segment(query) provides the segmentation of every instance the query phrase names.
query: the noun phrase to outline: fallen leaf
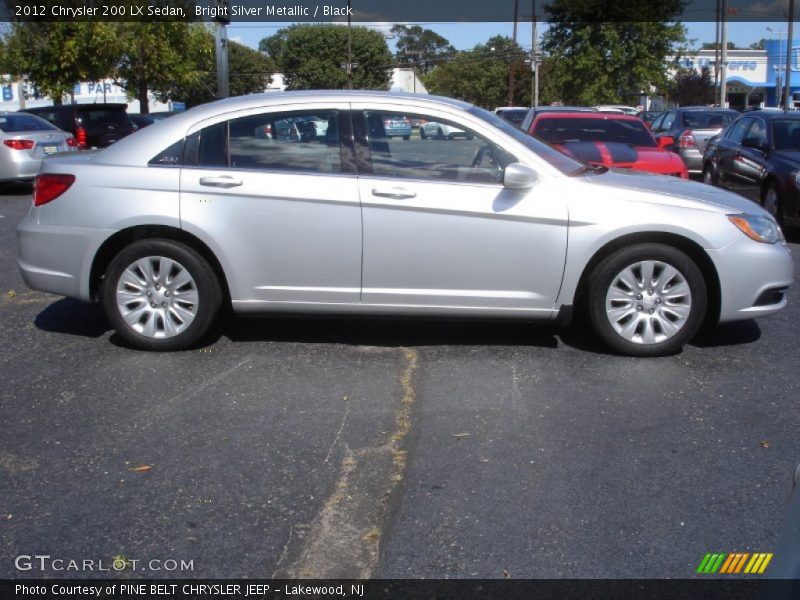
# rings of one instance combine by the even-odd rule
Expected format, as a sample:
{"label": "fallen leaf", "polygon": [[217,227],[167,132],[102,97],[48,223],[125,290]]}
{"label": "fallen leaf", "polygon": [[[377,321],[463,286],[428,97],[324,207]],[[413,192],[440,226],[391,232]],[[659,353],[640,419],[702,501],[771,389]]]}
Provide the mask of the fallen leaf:
{"label": "fallen leaf", "polygon": [[503,576],[506,578],[511,578],[511,575],[508,570],[504,568],[502,572]]}
{"label": "fallen leaf", "polygon": [[462,432],[464,433],[461,433],[453,434],[453,437],[458,438],[466,437],[470,436],[470,433]]}
{"label": "fallen leaf", "polygon": [[129,471],[136,472],[146,472],[151,471],[153,467],[150,465],[140,465],[140,466],[133,468],[129,469]]}
{"label": "fallen leaf", "polygon": [[16,291],[12,289],[13,290],[9,290],[7,293],[8,298],[12,299],[16,297],[18,295]]}
{"label": "fallen leaf", "polygon": [[770,447],[770,443],[768,440],[764,440],[759,443],[760,447],[764,448],[768,448]]}

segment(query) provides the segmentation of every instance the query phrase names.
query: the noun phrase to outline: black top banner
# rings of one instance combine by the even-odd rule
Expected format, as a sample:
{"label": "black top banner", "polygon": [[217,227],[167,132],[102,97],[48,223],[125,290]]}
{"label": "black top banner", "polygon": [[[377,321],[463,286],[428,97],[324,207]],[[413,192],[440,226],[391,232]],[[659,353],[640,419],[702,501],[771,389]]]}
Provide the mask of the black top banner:
{"label": "black top banner", "polygon": [[[119,21],[210,21],[219,20],[237,22],[343,22],[349,19],[353,22],[422,22],[426,23],[485,22],[510,22],[514,20],[515,0],[325,0],[288,0],[281,2],[261,0],[0,0],[0,21],[73,21],[96,20]],[[730,22],[769,22],[787,20],[789,12],[789,0],[727,0],[723,3],[713,0],[519,0],[518,22],[531,22],[533,14],[540,22],[577,21],[585,22],[718,21],[723,17]]]}

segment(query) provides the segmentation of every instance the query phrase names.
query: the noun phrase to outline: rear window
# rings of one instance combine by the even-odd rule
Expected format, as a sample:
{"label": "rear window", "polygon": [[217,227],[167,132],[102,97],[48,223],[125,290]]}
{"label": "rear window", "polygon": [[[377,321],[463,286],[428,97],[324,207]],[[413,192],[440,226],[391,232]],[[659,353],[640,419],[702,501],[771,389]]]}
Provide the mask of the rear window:
{"label": "rear window", "polygon": [[102,108],[98,109],[86,108],[78,108],[78,117],[84,127],[109,125],[113,125],[119,128],[131,128],[131,122],[126,112],[121,109],[114,109]]}
{"label": "rear window", "polygon": [[720,129],[730,124],[740,114],[734,111],[688,111],[683,113],[683,125],[690,128],[701,129]]}
{"label": "rear window", "polygon": [[562,144],[572,142],[594,142],[617,143],[648,147],[656,147],[656,142],[641,120],[602,119],[590,118],[542,118],[536,125],[533,135],[549,144]]}
{"label": "rear window", "polygon": [[35,131],[40,131],[57,130],[56,127],[44,120],[30,115],[5,115],[0,117],[0,131],[8,133]]}

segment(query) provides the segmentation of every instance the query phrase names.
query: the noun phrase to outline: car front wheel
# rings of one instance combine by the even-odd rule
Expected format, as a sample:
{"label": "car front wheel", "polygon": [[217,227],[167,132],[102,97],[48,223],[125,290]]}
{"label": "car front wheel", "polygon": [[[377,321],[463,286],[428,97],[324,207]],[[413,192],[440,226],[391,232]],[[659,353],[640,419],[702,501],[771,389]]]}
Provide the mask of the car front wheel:
{"label": "car front wheel", "polygon": [[588,284],[590,317],[594,330],[607,345],[619,353],[634,356],[661,356],[677,351],[696,334],[705,316],[707,301],[707,289],[703,276],[696,264],[682,251],[664,244],[644,243],[620,249],[603,259],[589,276]]}
{"label": "car front wheel", "polygon": [[215,320],[222,301],[222,292],[217,276],[204,258],[193,249],[181,243],[164,239],[137,241],[122,250],[111,262],[106,272],[102,298],[105,312],[117,333],[129,344],[140,349],[160,351],[180,350],[192,346],[208,333]]}
{"label": "car front wheel", "polygon": [[781,202],[776,187],[774,183],[769,183],[764,189],[762,196],[762,207],[766,210],[781,224],[782,215]]}

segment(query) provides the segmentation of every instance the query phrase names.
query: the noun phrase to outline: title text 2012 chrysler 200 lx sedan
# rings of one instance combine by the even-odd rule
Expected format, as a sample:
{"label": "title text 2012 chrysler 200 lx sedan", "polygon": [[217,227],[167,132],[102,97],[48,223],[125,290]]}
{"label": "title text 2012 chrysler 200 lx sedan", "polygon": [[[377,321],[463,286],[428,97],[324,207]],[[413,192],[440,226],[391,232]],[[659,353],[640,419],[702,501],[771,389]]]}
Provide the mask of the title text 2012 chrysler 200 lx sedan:
{"label": "title text 2012 chrysler 200 lx sedan", "polygon": [[[704,320],[731,321],[771,314],[782,308],[793,277],[793,261],[779,228],[770,214],[743,197],[707,185],[661,176],[611,171],[578,163],[481,108],[443,98],[363,92],[294,92],[240,97],[200,106],[128,137],[102,151],[47,159],[36,182],[32,210],[18,228],[19,266],[29,287],[86,300],[100,299],[114,328],[129,344],[154,351],[184,348],[203,338],[224,301],[239,313],[339,313],[506,317],[564,322],[577,298],[585,298],[594,330],[614,351],[634,355],[659,355],[675,351],[694,335]],[[388,117],[443,123],[468,134],[449,143],[434,143],[388,136],[384,125]],[[298,117],[325,121],[322,133],[297,139],[257,136],[257,132]]]}

